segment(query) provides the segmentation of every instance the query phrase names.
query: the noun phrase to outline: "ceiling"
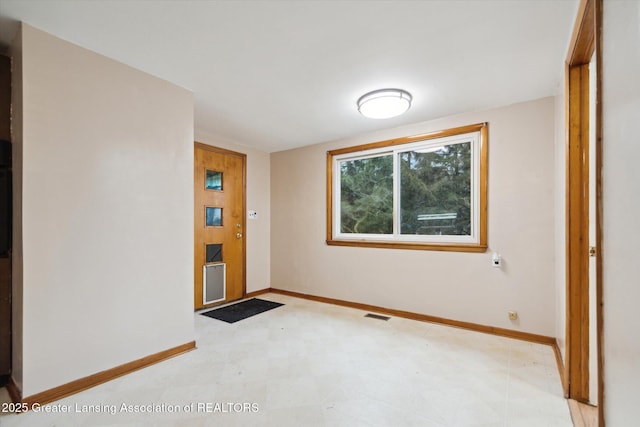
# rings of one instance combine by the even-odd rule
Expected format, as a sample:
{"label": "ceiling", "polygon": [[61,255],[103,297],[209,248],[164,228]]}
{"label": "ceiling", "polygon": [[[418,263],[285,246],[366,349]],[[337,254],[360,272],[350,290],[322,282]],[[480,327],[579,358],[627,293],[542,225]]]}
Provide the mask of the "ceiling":
{"label": "ceiling", "polygon": [[[195,131],[271,152],[343,138],[365,132],[554,95],[563,77],[563,65],[579,0],[310,1],[100,0],[86,1],[30,0],[0,0],[0,51],[8,47],[20,21],[193,91],[195,99]],[[384,120],[365,119],[357,112],[356,101],[365,92],[386,87],[400,87],[413,94],[413,106],[404,116]]]}

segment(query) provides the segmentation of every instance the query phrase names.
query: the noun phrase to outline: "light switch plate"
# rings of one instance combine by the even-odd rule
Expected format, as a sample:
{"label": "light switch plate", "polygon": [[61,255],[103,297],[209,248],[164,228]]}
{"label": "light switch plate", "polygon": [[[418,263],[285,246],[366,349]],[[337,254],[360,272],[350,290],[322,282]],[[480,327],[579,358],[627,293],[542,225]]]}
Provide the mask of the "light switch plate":
{"label": "light switch plate", "polygon": [[257,219],[257,211],[249,210],[248,213],[248,218],[251,219]]}

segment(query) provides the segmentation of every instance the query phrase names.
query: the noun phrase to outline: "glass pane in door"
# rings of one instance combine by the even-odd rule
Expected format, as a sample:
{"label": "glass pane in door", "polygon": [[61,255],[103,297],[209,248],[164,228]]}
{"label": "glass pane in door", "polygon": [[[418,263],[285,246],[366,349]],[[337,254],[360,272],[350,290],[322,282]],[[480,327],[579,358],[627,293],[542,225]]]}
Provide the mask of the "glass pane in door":
{"label": "glass pane in door", "polygon": [[205,189],[210,190],[222,190],[222,172],[219,172],[210,170],[206,170]]}

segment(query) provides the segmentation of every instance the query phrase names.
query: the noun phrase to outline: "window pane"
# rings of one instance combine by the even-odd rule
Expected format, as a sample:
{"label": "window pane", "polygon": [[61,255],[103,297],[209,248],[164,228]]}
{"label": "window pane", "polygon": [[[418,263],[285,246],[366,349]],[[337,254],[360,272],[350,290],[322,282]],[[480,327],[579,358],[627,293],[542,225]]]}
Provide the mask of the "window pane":
{"label": "window pane", "polygon": [[209,170],[206,170],[206,177],[205,188],[209,190],[222,190],[222,172],[218,172]]}
{"label": "window pane", "polygon": [[222,208],[206,207],[206,226],[222,226]]}
{"label": "window pane", "polygon": [[341,233],[378,234],[391,234],[393,230],[393,156],[389,155],[384,156],[344,161],[340,162],[341,185],[340,228]]}
{"label": "window pane", "polygon": [[205,260],[206,263],[218,262],[222,262],[222,244],[206,244],[205,249],[206,249]]}
{"label": "window pane", "polygon": [[471,235],[471,142],[466,142],[435,148],[405,152],[400,154],[400,206],[401,210],[400,227],[400,234],[425,235]]}

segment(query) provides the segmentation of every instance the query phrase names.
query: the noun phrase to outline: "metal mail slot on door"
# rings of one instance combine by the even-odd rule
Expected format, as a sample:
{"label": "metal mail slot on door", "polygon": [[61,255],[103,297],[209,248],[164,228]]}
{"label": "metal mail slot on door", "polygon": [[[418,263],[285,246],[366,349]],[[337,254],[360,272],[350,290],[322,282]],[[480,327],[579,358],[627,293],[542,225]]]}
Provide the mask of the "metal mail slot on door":
{"label": "metal mail slot on door", "polygon": [[224,301],[226,297],[226,263],[218,263],[214,264],[203,265],[203,304],[210,304],[215,302]]}

